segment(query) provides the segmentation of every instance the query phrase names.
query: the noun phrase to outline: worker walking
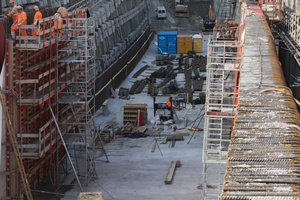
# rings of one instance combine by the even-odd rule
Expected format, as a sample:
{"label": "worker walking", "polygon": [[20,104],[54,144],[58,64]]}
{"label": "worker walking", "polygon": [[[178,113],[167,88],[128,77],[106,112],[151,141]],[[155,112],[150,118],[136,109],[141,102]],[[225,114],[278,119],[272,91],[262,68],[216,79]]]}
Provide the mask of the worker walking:
{"label": "worker walking", "polygon": [[[21,6],[17,6],[17,10],[19,14],[17,20],[15,22],[11,27],[11,34],[13,39],[15,39],[15,31],[18,30],[19,30],[19,26],[22,25],[27,25],[27,14],[24,12],[22,7]],[[26,29],[20,29],[20,31],[22,35],[23,36],[27,36],[27,34]]]}
{"label": "worker walking", "polygon": [[[36,25],[37,27],[39,19],[43,18],[42,17],[42,13],[39,11],[39,7],[38,6],[34,6],[35,13],[34,18],[33,25]],[[35,36],[37,36],[39,34],[39,30],[37,29],[33,29],[32,31],[32,35]]]}
{"label": "worker walking", "polygon": [[16,6],[13,0],[10,0],[9,3],[11,7],[11,11],[6,15],[9,17],[11,16],[13,20],[13,22],[14,24],[17,19],[19,14],[17,10],[17,4]]}

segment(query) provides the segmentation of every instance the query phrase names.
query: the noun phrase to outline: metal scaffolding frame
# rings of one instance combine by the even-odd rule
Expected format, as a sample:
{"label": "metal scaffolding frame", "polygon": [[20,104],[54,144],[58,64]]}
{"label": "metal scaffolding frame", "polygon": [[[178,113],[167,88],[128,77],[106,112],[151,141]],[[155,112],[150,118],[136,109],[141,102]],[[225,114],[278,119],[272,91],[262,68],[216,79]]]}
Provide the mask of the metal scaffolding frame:
{"label": "metal scaffolding frame", "polygon": [[240,70],[240,54],[238,50],[242,46],[236,41],[221,41],[210,36],[208,42],[206,90],[205,123],[203,145],[203,188],[202,195],[203,199],[219,199],[222,189],[223,177],[229,144],[233,121],[235,115],[236,107],[235,102],[238,97],[235,82],[235,73]]}
{"label": "metal scaffolding frame", "polygon": [[[66,44],[62,48],[58,48],[57,54],[63,53],[67,53],[67,56],[57,60],[58,64],[57,77],[61,73],[67,73],[64,77],[58,80],[57,85],[57,97],[58,107],[56,119],[58,123],[63,136],[64,135],[67,148],[71,156],[70,162],[75,163],[76,169],[75,176],[78,176],[80,180],[86,187],[90,179],[97,176],[94,163],[95,143],[98,136],[98,131],[94,121],[95,105],[95,81],[96,73],[95,52],[96,48],[95,43],[95,18],[91,17],[87,18],[87,13],[80,10],[72,17],[63,17],[63,24],[67,24],[62,29],[57,31],[58,42]],[[59,161],[60,166],[69,163],[63,159]],[[84,160],[85,164],[81,164]],[[68,169],[65,173],[68,174]]]}

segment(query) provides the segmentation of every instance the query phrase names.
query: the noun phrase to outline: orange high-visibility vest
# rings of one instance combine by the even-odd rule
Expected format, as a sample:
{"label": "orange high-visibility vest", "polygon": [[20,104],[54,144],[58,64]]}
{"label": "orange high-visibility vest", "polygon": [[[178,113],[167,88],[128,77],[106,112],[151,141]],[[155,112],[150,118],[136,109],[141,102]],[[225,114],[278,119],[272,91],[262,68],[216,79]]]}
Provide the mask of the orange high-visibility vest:
{"label": "orange high-visibility vest", "polygon": [[[38,21],[38,20],[42,18],[42,15],[40,11],[36,11],[34,17],[34,25],[37,25]],[[37,36],[39,32],[39,30],[37,29],[33,29],[32,31],[32,35],[35,36]]]}
{"label": "orange high-visibility vest", "polygon": [[171,103],[168,99],[166,106],[167,105],[168,108],[171,108]]}
{"label": "orange high-visibility vest", "polygon": [[36,11],[34,17],[34,24],[37,25],[38,20],[42,18],[42,13],[40,11]]}

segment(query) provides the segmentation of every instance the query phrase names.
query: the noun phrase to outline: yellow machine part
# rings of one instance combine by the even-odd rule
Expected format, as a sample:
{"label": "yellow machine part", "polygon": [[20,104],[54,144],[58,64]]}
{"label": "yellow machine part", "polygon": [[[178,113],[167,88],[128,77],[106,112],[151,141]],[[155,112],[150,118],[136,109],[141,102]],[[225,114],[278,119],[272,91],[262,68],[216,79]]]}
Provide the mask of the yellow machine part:
{"label": "yellow machine part", "polygon": [[209,19],[213,19],[213,12],[211,4],[209,6]]}
{"label": "yellow machine part", "polygon": [[78,197],[77,200],[102,200],[104,199],[103,196],[102,192],[81,192]]}

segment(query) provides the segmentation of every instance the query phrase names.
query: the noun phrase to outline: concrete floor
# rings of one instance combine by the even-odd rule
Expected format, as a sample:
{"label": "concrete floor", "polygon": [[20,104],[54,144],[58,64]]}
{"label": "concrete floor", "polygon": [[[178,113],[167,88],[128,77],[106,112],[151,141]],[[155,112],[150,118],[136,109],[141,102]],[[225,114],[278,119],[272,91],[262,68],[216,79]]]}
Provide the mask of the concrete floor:
{"label": "concrete floor", "polygon": [[[127,138],[119,138],[105,146],[110,162],[106,164],[104,155],[96,158],[97,179],[90,181],[86,191],[91,192],[103,192],[105,200],[128,200],[164,200],[173,199],[196,200],[200,199],[202,190],[196,188],[202,183],[202,161],[203,131],[196,132],[189,145],[187,143],[191,136],[185,136],[185,141],[177,141],[174,148],[171,148],[169,143],[159,145],[163,157],[157,148],[154,153],[151,153],[153,142],[155,137],[151,137],[135,139]],[[196,105],[195,109],[191,108],[183,120],[183,115],[186,111],[186,108],[176,112],[181,122],[176,124],[166,125],[155,125],[150,123],[153,121],[153,101],[151,96],[147,95],[147,86],[142,94],[134,95],[130,95],[130,100],[125,100],[116,98],[109,100],[109,116],[100,115],[96,120],[97,124],[103,127],[108,123],[113,123],[119,126],[123,126],[123,106],[127,103],[146,103],[148,106],[148,121],[145,126],[149,128],[146,133],[150,134],[154,133],[169,134],[175,133],[172,128],[174,125],[179,128],[184,127],[185,118],[191,121],[195,119],[199,113],[203,105]],[[132,75],[142,67],[147,64],[151,67],[137,78],[142,79],[154,70],[159,68],[152,64],[155,58],[157,52],[157,48],[153,42],[145,55],[138,64],[134,70],[122,84],[120,87],[130,88],[135,80]],[[175,175],[172,184],[166,185],[164,181],[172,160],[181,160],[182,167],[176,169]],[[66,192],[65,196],[63,200],[72,200],[78,195],[80,191],[78,187],[74,185],[73,189]],[[206,54],[206,45],[207,35],[205,35],[205,39],[203,47],[204,55]],[[185,129],[176,132],[193,134],[193,132]],[[179,75],[177,79],[179,85],[184,84]],[[196,123],[195,126],[204,127],[204,119],[200,124]],[[165,102],[168,97],[163,95],[160,99]],[[156,137],[160,143],[164,137]],[[187,108],[192,107],[188,103]],[[116,97],[119,91],[116,90]]]}

